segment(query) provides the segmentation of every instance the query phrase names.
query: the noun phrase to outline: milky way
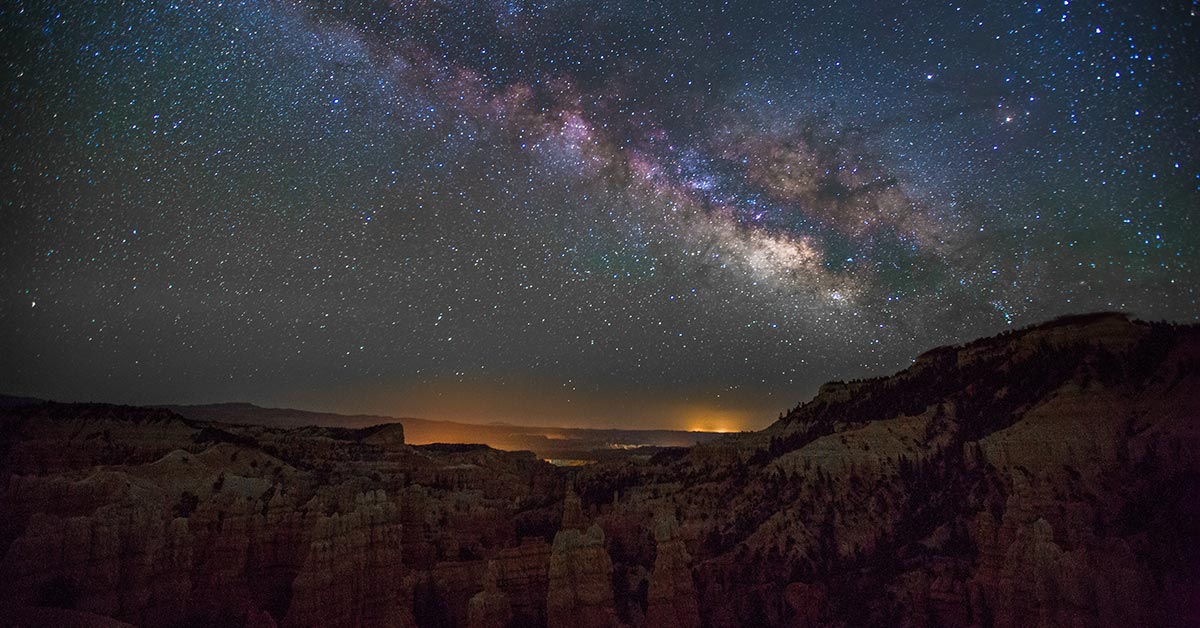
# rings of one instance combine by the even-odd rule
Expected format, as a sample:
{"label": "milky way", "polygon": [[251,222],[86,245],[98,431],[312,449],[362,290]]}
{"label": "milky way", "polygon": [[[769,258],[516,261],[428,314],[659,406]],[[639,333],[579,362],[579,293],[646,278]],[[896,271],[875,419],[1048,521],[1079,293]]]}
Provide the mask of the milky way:
{"label": "milky way", "polygon": [[0,392],[137,403],[237,400],[348,411],[597,426],[760,427],[828,380],[889,373],[926,349],[1073,312],[1117,309],[1150,319],[1200,320],[1195,280],[1200,202],[1196,73],[1187,61],[1196,43],[1197,4],[1046,2],[888,5],[772,3],[450,2],[7,2],[3,8],[3,213],[0,217]]}

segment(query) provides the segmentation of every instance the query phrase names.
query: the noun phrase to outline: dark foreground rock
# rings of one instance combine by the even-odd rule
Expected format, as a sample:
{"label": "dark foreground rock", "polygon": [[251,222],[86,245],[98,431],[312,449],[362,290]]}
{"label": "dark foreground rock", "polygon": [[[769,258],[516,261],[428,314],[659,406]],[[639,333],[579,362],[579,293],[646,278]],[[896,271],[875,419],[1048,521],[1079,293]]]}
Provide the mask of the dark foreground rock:
{"label": "dark foreground rock", "polygon": [[281,429],[190,420],[163,409],[15,401],[0,408],[0,614],[15,625],[266,626],[1193,626],[1200,619],[1200,328],[1133,322],[1121,315],[1101,314],[1060,320],[1013,333],[928,352],[893,377],[834,383],[763,431],[651,457],[629,457],[577,469],[558,469],[528,454],[477,447],[410,447],[401,427]]}

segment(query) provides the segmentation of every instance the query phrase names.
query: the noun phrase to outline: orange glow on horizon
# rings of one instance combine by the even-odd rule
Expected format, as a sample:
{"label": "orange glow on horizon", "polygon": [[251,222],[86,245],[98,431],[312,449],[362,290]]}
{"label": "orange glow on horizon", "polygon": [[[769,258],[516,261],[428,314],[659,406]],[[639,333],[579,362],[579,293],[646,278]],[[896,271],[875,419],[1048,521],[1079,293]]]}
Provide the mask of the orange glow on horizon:
{"label": "orange glow on horizon", "polygon": [[728,428],[723,426],[714,426],[708,423],[689,425],[685,431],[694,432],[720,433],[722,434],[735,432],[740,430]]}
{"label": "orange glow on horizon", "polygon": [[[566,390],[561,386],[531,380],[502,383],[484,380],[436,380],[424,384],[352,386],[332,394],[324,390],[310,405],[347,413],[362,413],[479,425],[502,423],[514,426],[537,426],[547,428],[545,437],[549,439],[571,438],[560,429],[656,429],[728,433],[765,428],[778,412],[777,403],[766,392],[747,389],[715,395],[701,390],[664,391],[584,390]],[[462,439],[468,434],[440,434],[436,437]]]}
{"label": "orange glow on horizon", "polygon": [[684,408],[683,421],[688,431],[723,433],[731,433],[740,431],[745,428],[749,420],[748,412],[713,407],[702,405],[692,405]]}

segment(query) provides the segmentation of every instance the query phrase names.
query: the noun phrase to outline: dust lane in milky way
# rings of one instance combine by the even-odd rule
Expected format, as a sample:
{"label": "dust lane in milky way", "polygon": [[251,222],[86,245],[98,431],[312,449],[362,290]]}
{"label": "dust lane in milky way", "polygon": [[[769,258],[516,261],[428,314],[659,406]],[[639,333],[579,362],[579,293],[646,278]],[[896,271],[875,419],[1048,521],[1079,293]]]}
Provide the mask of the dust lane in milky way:
{"label": "dust lane in milky way", "polygon": [[760,427],[829,379],[879,374],[901,367],[921,350],[1070,312],[1116,308],[1154,319],[1195,320],[1200,167],[1195,154],[1197,78],[1185,62],[1195,39],[1196,4],[1155,6],[1066,3],[958,3],[877,8],[794,3],[350,2],[147,3],[15,2],[3,7],[3,212],[0,216],[0,378],[8,392],[61,398],[146,403],[232,400],[437,418],[620,427]]}

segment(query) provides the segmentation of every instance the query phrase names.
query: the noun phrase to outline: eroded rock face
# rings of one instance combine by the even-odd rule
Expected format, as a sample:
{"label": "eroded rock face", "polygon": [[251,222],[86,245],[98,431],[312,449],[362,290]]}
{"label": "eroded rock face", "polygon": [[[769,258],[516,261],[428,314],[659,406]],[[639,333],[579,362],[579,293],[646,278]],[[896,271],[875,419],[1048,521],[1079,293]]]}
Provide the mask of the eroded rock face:
{"label": "eroded rock face", "polygon": [[581,530],[587,528],[587,523],[582,511],[582,506],[580,498],[573,489],[568,489],[563,501],[563,514],[560,529],[565,530],[572,529]]}
{"label": "eroded rock face", "polygon": [[473,628],[505,628],[513,618],[512,607],[507,594],[500,590],[498,583],[498,567],[494,562],[489,565],[482,584],[483,590],[471,598],[469,605],[468,627]]}
{"label": "eroded rock face", "polygon": [[401,429],[272,428],[191,422],[161,410],[57,404],[0,409],[0,606],[20,616],[68,623],[102,618],[142,626],[543,626],[580,628],[617,626],[1029,626],[1200,625],[1200,394],[1200,328],[1140,324],[1112,314],[1057,321],[1025,331],[928,352],[895,376],[830,385],[768,429],[649,458],[635,456],[572,470],[556,469],[524,453],[506,453],[479,446],[408,446]]}
{"label": "eroded rock face", "polygon": [[549,628],[611,628],[617,626],[612,585],[612,564],[604,543],[604,535],[598,523],[584,531],[572,528],[562,530],[555,536],[549,570],[549,588],[546,603]]}
{"label": "eroded rock face", "polygon": [[552,628],[562,627],[608,628],[617,625],[612,581],[613,567],[605,542],[604,532],[598,523],[592,523],[589,528],[582,510],[580,497],[572,490],[568,490],[563,503],[562,527],[554,537],[548,572],[548,588],[546,603],[548,625]]}
{"label": "eroded rock face", "polygon": [[[542,567],[522,563],[537,562],[538,550],[523,549],[512,520],[533,486],[543,486],[557,471],[530,456],[485,450],[425,451],[404,446],[399,427],[361,430],[318,428],[283,430],[244,426],[197,424],[158,410],[48,404],[9,412],[0,418],[5,446],[0,487],[0,572],[8,585],[0,593],[0,608],[61,609],[65,616],[102,616],[142,626],[174,626],[183,623],[258,626],[416,626],[417,584],[427,582],[441,599],[435,615],[463,625],[486,557],[507,549],[515,556],[501,559],[523,600],[537,594],[539,610],[544,603],[550,547],[542,541]],[[405,547],[427,548],[421,565],[407,565]],[[442,478],[452,478],[453,487],[437,485]]]}
{"label": "eroded rock face", "polygon": [[[587,507],[605,503],[615,490],[622,495],[609,517],[629,522],[663,510],[680,512],[680,536],[691,560],[699,609],[705,625],[952,625],[1017,626],[1187,625],[1199,621],[1200,567],[1200,396],[1190,391],[1200,390],[1200,328],[1136,323],[1116,314],[1063,319],[1027,330],[925,353],[909,368],[891,377],[830,385],[770,428],[636,465],[601,465],[580,470],[574,482]],[[647,625],[664,620],[659,586],[647,594]],[[650,559],[623,546],[618,572],[650,565]],[[657,564],[650,580],[659,583]]]}
{"label": "eroded rock face", "polygon": [[647,626],[660,626],[664,628],[698,628],[701,624],[694,583],[691,572],[690,558],[679,533],[678,525],[673,515],[661,512],[655,522],[656,558],[648,589],[648,604],[646,614]]}
{"label": "eroded rock face", "polygon": [[498,587],[509,597],[515,624],[523,626],[537,626],[546,624],[546,603],[549,587],[549,571],[552,552],[552,546],[540,538],[528,538],[523,540],[519,546],[500,550],[492,561],[496,568]]}
{"label": "eroded rock face", "polygon": [[308,549],[292,586],[293,601],[283,622],[283,626],[367,626],[386,625],[415,626],[409,599],[405,595],[400,547],[401,528],[396,517],[396,509],[382,490],[356,495],[353,508],[347,512],[328,515],[309,509],[312,520],[307,526]]}

